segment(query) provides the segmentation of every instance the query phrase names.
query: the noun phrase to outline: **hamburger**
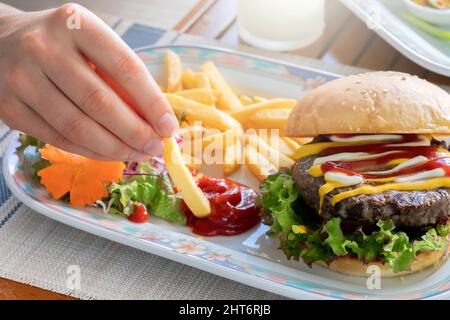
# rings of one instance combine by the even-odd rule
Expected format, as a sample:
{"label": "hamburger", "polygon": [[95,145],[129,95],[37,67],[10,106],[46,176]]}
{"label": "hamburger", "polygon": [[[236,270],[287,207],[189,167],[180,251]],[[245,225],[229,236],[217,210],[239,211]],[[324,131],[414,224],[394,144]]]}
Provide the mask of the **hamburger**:
{"label": "hamburger", "polygon": [[263,221],[271,226],[268,235],[280,238],[280,247],[289,259],[303,259],[307,264],[318,263],[345,274],[360,276],[367,275],[368,266],[377,265],[384,277],[405,275],[439,264],[447,256],[450,212],[450,153],[443,138],[450,133],[450,95],[442,89],[418,77],[396,72],[373,72],[343,78],[329,82],[311,91],[301,99],[288,118],[285,130],[287,137],[308,137],[312,140],[296,151],[294,166],[268,177],[261,185],[261,205],[263,209]]}

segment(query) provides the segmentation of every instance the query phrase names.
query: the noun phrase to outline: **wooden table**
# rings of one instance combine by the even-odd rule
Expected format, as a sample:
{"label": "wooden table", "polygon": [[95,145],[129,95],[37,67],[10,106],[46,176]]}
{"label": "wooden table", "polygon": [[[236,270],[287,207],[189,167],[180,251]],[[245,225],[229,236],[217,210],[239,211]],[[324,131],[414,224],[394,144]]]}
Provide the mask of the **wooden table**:
{"label": "wooden table", "polygon": [[[326,21],[327,25],[324,33],[320,39],[310,46],[290,53],[336,63],[351,65],[376,70],[394,70],[411,73],[439,84],[450,85],[450,78],[436,74],[423,68],[402,55],[371,30],[337,0],[327,0]],[[243,42],[239,39],[236,17],[236,4],[234,0],[215,0],[211,1],[199,0],[198,5],[175,26],[174,30],[187,32],[187,33],[221,41],[228,44],[239,44]],[[72,298],[45,290],[0,278],[0,299],[72,299]],[[133,8],[138,16],[138,8],[142,8],[142,1],[135,0],[127,2],[127,10],[128,18],[133,18]],[[10,0],[5,2],[13,4],[18,1],[17,6],[22,9],[35,9],[37,3],[33,1],[33,8],[27,7],[27,2]],[[65,1],[52,0],[52,4]],[[192,17],[196,19],[192,24]],[[120,16],[120,12],[115,13]]]}

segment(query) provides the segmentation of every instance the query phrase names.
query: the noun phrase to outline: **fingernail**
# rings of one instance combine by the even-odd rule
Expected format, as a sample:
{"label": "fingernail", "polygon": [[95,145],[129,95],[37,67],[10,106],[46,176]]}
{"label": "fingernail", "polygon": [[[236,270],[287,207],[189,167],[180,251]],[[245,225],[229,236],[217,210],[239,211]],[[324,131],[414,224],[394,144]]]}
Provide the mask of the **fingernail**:
{"label": "fingernail", "polygon": [[144,148],[144,152],[150,155],[154,155],[153,156],[157,155],[161,155],[164,147],[162,141],[158,139],[151,139],[146,145]]}
{"label": "fingernail", "polygon": [[149,159],[151,157],[147,154],[141,153],[137,151],[133,151],[130,155],[130,159],[127,160],[140,161],[145,161]]}
{"label": "fingernail", "polygon": [[173,132],[179,128],[179,124],[177,119],[173,115],[169,113],[164,113],[166,114],[162,115],[158,122],[158,131],[162,136],[167,137],[171,137]]}

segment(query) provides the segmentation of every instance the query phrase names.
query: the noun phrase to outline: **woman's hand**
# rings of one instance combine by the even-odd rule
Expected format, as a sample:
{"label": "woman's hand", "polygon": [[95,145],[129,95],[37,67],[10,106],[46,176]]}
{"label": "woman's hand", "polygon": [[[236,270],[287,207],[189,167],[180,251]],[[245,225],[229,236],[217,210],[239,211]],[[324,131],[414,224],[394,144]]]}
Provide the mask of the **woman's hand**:
{"label": "woman's hand", "polygon": [[[24,132],[62,149],[100,160],[145,160],[151,155],[160,154],[163,148],[160,137],[169,137],[178,126],[178,122],[164,96],[138,56],[108,27],[95,15],[79,5],[71,4],[45,11],[25,13],[0,4],[0,118],[10,127]],[[111,87],[94,70],[92,64],[127,93],[135,110],[125,103]]]}

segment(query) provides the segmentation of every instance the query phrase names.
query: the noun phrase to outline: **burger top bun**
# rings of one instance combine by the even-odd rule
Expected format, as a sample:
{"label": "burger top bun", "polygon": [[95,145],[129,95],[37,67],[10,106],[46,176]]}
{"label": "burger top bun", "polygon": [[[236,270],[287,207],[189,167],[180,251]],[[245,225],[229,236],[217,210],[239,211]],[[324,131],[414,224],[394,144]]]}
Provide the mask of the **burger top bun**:
{"label": "burger top bun", "polygon": [[418,77],[403,73],[395,72],[372,72],[346,77],[329,82],[313,90],[304,96],[290,114],[286,127],[286,136],[295,136],[310,137],[322,134],[351,134],[408,133],[419,133],[450,134],[450,95],[442,89]]}

